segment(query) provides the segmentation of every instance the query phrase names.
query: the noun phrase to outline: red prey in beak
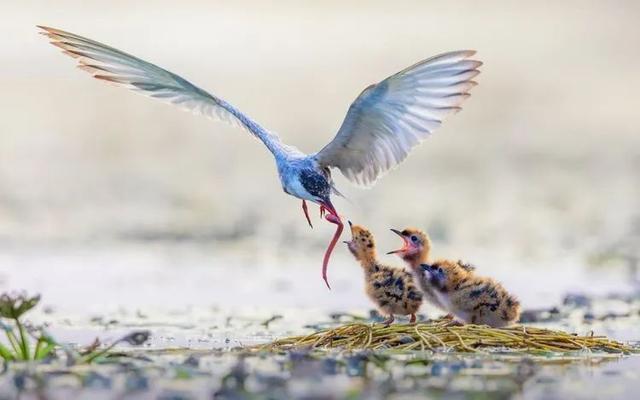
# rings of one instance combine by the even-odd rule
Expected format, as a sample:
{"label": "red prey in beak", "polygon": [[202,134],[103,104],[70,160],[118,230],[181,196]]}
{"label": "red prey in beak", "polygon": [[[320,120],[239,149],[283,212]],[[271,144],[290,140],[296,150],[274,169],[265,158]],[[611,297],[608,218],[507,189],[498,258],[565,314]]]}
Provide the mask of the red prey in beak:
{"label": "red prey in beak", "polygon": [[331,289],[327,276],[327,270],[330,257],[342,233],[344,226],[337,212],[331,202],[328,199],[320,204],[320,210],[321,216],[327,211],[325,218],[329,222],[337,225],[335,233],[331,240],[323,258],[322,277],[329,289]]}

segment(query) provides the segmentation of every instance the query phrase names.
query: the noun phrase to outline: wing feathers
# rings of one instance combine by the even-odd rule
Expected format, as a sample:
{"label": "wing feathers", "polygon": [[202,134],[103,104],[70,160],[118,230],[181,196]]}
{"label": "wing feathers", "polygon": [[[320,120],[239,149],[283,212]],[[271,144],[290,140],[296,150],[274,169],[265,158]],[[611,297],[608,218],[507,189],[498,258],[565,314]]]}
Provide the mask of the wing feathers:
{"label": "wing feathers", "polygon": [[467,92],[478,84],[473,80],[480,72],[477,68],[483,64],[479,61],[469,59],[476,51],[466,50],[442,54],[417,63],[380,82],[365,89],[352,104],[336,137],[315,156],[319,164],[325,167],[337,167],[349,179],[355,183],[367,186],[373,184],[377,178],[404,160],[412,148],[431,134],[447,116],[461,110],[460,105],[471,95]]}
{"label": "wing feathers", "polygon": [[230,104],[223,100],[203,90],[177,75],[148,62],[114,48],[81,36],[50,27],[38,26],[42,31],[41,33],[51,39],[51,44],[62,49],[63,53],[77,60],[79,68],[91,74],[96,79],[109,82],[158,99],[177,105],[186,110],[230,123],[245,129],[261,140],[274,154],[282,152],[285,147],[275,135],[271,134]]}

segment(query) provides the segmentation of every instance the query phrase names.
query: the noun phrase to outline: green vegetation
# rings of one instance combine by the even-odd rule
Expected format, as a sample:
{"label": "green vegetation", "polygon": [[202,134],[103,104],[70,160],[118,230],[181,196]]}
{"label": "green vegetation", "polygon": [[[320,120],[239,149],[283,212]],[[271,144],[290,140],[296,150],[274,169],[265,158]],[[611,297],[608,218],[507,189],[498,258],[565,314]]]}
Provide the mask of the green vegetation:
{"label": "green vegetation", "polygon": [[106,347],[101,348],[101,343],[96,339],[93,344],[84,349],[77,351],[59,343],[42,328],[33,326],[22,321],[23,315],[35,307],[40,301],[40,295],[30,297],[25,294],[5,294],[0,295],[0,327],[5,333],[8,344],[0,343],[0,357],[7,362],[16,361],[36,361],[55,356],[56,350],[62,350],[66,353],[69,363],[76,364],[90,363],[103,360],[116,345],[122,343],[128,343],[132,345],[140,345],[147,341],[149,336],[149,331],[134,331],[115,341]]}
{"label": "green vegetation", "polygon": [[[52,337],[45,333],[43,329],[29,328],[21,321],[21,316],[36,306],[40,300],[40,296],[29,297],[25,295],[10,295],[6,293],[0,296],[0,327],[5,333],[9,346],[0,343],[0,356],[6,361],[17,361],[40,360],[45,358],[50,355],[57,345],[55,341]],[[32,350],[31,342],[35,341],[35,346]]]}

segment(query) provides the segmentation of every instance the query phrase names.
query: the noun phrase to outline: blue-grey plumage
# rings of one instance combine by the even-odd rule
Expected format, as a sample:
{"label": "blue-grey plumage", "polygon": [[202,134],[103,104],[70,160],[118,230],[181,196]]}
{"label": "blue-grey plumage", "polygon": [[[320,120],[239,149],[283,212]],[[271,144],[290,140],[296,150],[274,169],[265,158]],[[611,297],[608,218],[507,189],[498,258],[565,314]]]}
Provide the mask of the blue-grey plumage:
{"label": "blue-grey plumage", "polygon": [[114,48],[78,35],[49,27],[39,26],[54,45],[63,49],[64,53],[78,60],[78,67],[90,73],[97,78],[173,104],[190,111],[227,122],[245,129],[262,142],[274,156],[284,192],[302,200],[304,213],[311,226],[306,200],[320,205],[321,215],[327,211],[325,219],[338,226],[323,259],[323,278],[328,285],[326,273],[329,257],[343,229],[343,224],[331,201],[331,194],[339,194],[331,180],[330,168],[338,168],[351,182],[367,186],[373,184],[378,178],[404,160],[412,148],[430,135],[433,130],[440,125],[446,115],[460,111],[460,105],[469,95],[469,90],[477,84],[472,80],[478,73],[481,62],[468,59],[476,53],[470,50],[449,52],[421,61],[365,89],[351,105],[340,129],[333,140],[317,153],[306,155],[294,147],[283,143],[278,136],[265,129],[226,101],[194,85],[183,78],[162,68]]}

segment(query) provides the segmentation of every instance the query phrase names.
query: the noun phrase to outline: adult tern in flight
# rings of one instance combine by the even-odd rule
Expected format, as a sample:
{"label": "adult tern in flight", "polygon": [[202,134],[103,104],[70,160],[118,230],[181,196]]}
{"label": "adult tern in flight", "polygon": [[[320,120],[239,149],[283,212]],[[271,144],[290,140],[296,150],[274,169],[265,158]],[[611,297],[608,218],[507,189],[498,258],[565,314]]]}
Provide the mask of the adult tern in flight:
{"label": "adult tern in flight", "polygon": [[38,26],[53,44],[78,61],[78,67],[90,73],[94,77],[176,105],[190,111],[227,122],[245,129],[261,141],[274,156],[282,187],[285,192],[302,200],[302,207],[307,221],[311,226],[306,200],[319,204],[321,216],[326,212],[326,220],[336,225],[336,231],[324,255],[322,270],[322,276],[328,287],[327,268],[330,256],[343,230],[343,223],[331,200],[331,194],[339,195],[331,177],[331,168],[338,168],[346,178],[359,186],[371,186],[379,177],[404,160],[412,148],[430,135],[442,122],[445,117],[460,110],[460,106],[476,83],[472,79],[480,73],[481,62],[471,59],[475,52],[471,50],[447,52],[419,62],[377,83],[368,86],[352,103],[336,136],[317,153],[305,154],[296,148],[282,142],[278,136],[262,127],[228,102],[198,87],[181,77],[162,68],[114,48],[75,34],[44,26]]}

